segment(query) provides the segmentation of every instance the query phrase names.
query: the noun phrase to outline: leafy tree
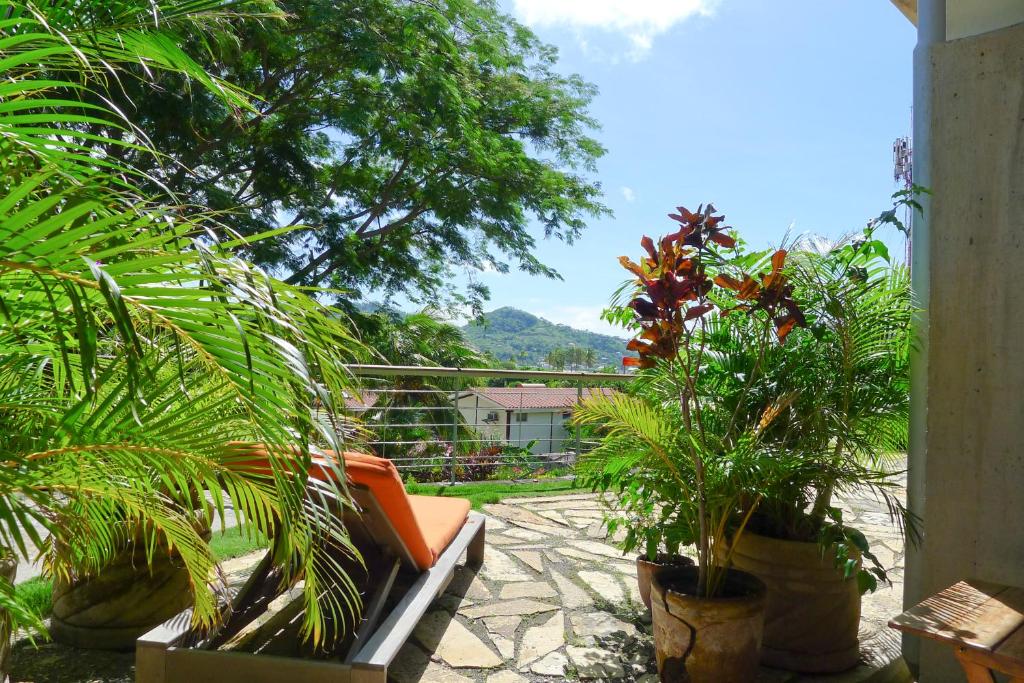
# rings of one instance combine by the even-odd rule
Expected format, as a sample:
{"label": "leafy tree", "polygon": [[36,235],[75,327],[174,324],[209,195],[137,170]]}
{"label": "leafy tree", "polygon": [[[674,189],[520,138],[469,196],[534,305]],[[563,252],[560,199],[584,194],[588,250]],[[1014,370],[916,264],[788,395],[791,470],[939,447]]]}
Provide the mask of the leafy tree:
{"label": "leafy tree", "polygon": [[[454,269],[507,271],[510,264],[532,274],[557,277],[556,271],[536,259],[532,222],[540,226],[545,236],[571,242],[581,234],[587,217],[605,213],[598,185],[586,178],[604,149],[586,133],[596,124],[586,111],[596,89],[578,77],[556,73],[556,51],[498,9],[495,0],[303,0],[284,0],[288,22],[244,23],[237,42],[209,44],[208,62],[220,75],[257,96],[256,112],[242,112],[208,91],[185,88],[183,79],[165,75],[160,93],[129,83],[115,102],[138,119],[156,145],[176,162],[164,168],[156,159],[123,146],[117,151],[195,204],[233,212],[228,224],[245,236],[289,225],[309,226],[248,247],[255,262],[274,267],[293,284],[329,284],[357,294],[368,289],[403,293],[416,301],[436,303],[439,292],[450,292]],[[480,303],[488,291],[476,282],[452,299]]]}
{"label": "leafy tree", "polygon": [[[148,144],[144,129],[114,107],[86,103],[122,86],[140,92],[160,78],[188,79],[205,98],[242,111],[249,105],[242,92],[203,69],[179,48],[187,34],[194,42],[217,39],[238,16],[224,0],[193,0],[185,5],[144,0],[80,0],[74,3],[0,2],[0,72],[3,82],[0,109],[0,428],[0,549],[6,554],[34,560],[33,544],[44,551],[46,572],[71,579],[96,573],[127,543],[140,542],[149,556],[157,545],[176,549],[195,593],[194,623],[209,627],[224,617],[211,578],[217,559],[197,531],[196,521],[211,525],[229,498],[244,531],[272,536],[286,583],[305,579],[305,631],[314,641],[331,637],[330,624],[351,623],[354,594],[335,556],[354,553],[342,525],[329,516],[310,516],[305,495],[305,468],[312,440],[338,446],[337,429],[322,428],[311,416],[317,403],[329,407],[350,383],[341,366],[359,347],[342,324],[303,291],[270,278],[208,237],[221,229],[207,211],[184,211],[163,192],[141,193],[139,166],[154,167],[157,151]],[[235,439],[265,442],[273,451],[271,476],[252,474],[223,447]],[[5,579],[0,581],[0,610],[15,623],[42,625]],[[105,157],[82,145],[98,142],[110,152]],[[197,505],[204,491],[212,494],[215,506]],[[327,584],[340,582],[342,591],[324,591]],[[97,137],[117,129],[118,138]]]}
{"label": "leafy tree", "polygon": [[380,359],[392,365],[455,367],[483,367],[484,359],[467,341],[459,328],[441,319],[437,311],[427,309],[411,314],[404,314],[387,308],[368,315],[354,315],[354,322],[361,331],[364,342],[379,355]]}
{"label": "leafy tree", "polygon": [[545,361],[552,369],[560,371],[564,370],[567,362],[567,355],[565,350],[557,347],[547,354]]}
{"label": "leafy tree", "polygon": [[568,366],[574,371],[582,367],[590,368],[597,364],[597,354],[594,349],[575,346],[571,346],[567,348],[556,348],[547,354],[545,361],[552,369],[562,371]]}

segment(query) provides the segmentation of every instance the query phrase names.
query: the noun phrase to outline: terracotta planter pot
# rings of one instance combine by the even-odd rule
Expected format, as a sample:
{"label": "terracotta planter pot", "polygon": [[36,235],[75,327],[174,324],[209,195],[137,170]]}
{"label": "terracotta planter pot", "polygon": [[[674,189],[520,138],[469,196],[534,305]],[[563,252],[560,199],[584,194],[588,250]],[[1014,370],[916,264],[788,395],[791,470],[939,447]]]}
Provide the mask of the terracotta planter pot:
{"label": "terracotta planter pot", "polygon": [[[147,565],[145,550],[138,544],[122,551],[97,575],[68,584],[62,581],[55,582],[52,601],[53,607],[49,631],[55,641],[81,648],[118,650],[135,648],[135,639],[154,627],[173,617],[192,604],[192,597],[188,574],[176,553],[170,555],[162,548],[156,549],[152,567]],[[201,535],[208,541],[211,533],[207,530]]]}
{"label": "terracotta planter pot", "polygon": [[654,561],[648,560],[645,554],[639,555],[636,560],[638,588],[642,600],[647,609],[651,610],[651,580],[654,572],[663,568],[693,566],[693,560],[684,556],[659,553]]}
{"label": "terracotta planter pot", "polygon": [[735,570],[728,570],[721,597],[699,598],[694,596],[698,574],[697,567],[662,569],[655,573],[652,582],[652,612],[657,663],[661,681],[668,683],[751,683],[757,676],[763,627],[766,587],[754,576]]}
{"label": "terracotta planter pot", "polygon": [[861,599],[855,576],[844,580],[842,572],[835,567],[834,557],[827,552],[823,558],[819,544],[775,539],[747,532],[742,535],[732,555],[732,566],[756,576],[768,587],[762,655],[762,663],[773,667],[805,673],[829,673],[843,671],[855,666],[859,660],[858,632],[860,619]]}

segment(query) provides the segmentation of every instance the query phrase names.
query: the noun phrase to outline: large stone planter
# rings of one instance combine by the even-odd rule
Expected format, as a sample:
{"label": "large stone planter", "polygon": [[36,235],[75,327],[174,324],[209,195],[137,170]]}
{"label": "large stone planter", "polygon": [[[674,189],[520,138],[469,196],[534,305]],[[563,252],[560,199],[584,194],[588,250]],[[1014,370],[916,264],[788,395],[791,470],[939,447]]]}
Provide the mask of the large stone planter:
{"label": "large stone planter", "polygon": [[[53,593],[53,609],[50,624],[50,634],[55,641],[86,649],[133,649],[137,638],[182,611],[193,602],[188,574],[176,552],[169,555],[165,548],[156,548],[152,566],[147,565],[146,552],[140,544],[134,544],[118,554],[98,575],[69,584],[62,581],[55,582]],[[203,536],[208,541],[211,533],[207,530]]]}
{"label": "large stone planter", "polygon": [[652,613],[657,664],[661,680],[666,683],[753,683],[757,674],[763,626],[766,588],[758,578],[740,571],[728,570],[721,597],[699,598],[694,596],[698,573],[696,566],[661,570],[655,573],[652,582]]}
{"label": "large stone planter", "polygon": [[768,587],[761,662],[772,667],[806,673],[827,673],[843,671],[856,665],[859,660],[858,632],[860,619],[861,599],[855,575],[844,580],[841,569],[836,568],[833,553],[823,553],[819,544],[775,539],[747,532],[742,535],[733,552],[731,566],[759,577]]}
{"label": "large stone planter", "polygon": [[651,581],[654,572],[664,568],[694,566],[693,560],[685,556],[659,553],[654,561],[648,560],[645,554],[638,555],[636,561],[638,589],[642,602],[649,611],[651,608]]}

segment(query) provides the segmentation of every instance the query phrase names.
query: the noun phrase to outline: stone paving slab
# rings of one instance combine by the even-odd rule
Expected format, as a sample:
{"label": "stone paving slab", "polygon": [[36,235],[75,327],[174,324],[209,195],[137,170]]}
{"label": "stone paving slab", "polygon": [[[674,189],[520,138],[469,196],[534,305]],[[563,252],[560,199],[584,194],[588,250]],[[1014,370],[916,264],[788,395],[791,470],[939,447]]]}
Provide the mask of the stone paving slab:
{"label": "stone paving slab", "polygon": [[[509,499],[483,508],[488,517],[488,544],[479,576],[464,568],[433,608],[429,622],[417,630],[421,637],[402,652],[393,677],[394,683],[436,683],[472,681],[482,683],[537,683],[570,680],[657,682],[649,617],[638,598],[635,563],[623,555],[603,524],[605,505],[594,493]],[[848,523],[866,532],[873,550],[890,572],[894,583],[864,597],[861,629],[862,665],[841,675],[811,677],[763,668],[757,683],[884,683],[910,680],[899,654],[899,637],[885,626],[889,617],[901,611],[903,542],[896,528],[889,523],[884,504],[870,495],[839,498]],[[423,647],[436,641],[445,647]]]}

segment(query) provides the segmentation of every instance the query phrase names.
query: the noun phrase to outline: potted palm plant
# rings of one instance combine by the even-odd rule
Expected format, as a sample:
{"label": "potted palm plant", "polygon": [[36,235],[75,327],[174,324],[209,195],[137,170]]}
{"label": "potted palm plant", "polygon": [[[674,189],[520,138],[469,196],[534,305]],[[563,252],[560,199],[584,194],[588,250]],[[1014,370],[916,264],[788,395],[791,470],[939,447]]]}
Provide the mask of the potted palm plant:
{"label": "potted palm plant", "polygon": [[[134,77],[155,83],[160,74],[179,73],[230,107],[247,107],[246,95],[197,66],[181,49],[181,32],[213,30],[237,18],[237,9],[216,0],[187,3],[93,0],[80,3],[6,3],[0,60],[5,89],[0,150],[0,372],[0,540],[0,680],[8,633],[20,625],[45,630],[40,618],[13,586],[13,560],[32,561],[42,552],[44,574],[65,587],[96,579],[130,545],[138,574],[146,573],[172,552],[181,578],[174,598],[190,601],[195,626],[212,628],[224,620],[215,554],[204,541],[204,532],[230,503],[244,532],[274,536],[281,551],[274,559],[289,584],[305,579],[306,630],[318,643],[331,636],[331,615],[351,613],[354,595],[324,595],[320,588],[337,574],[317,539],[339,546],[349,542],[342,523],[310,514],[283,450],[297,442],[308,459],[311,434],[338,443],[337,434],[313,419],[316,405],[328,407],[351,384],[341,366],[356,343],[335,314],[303,291],[272,279],[211,240],[213,216],[165,195],[147,196],[135,189],[142,174],[122,160],[127,149],[160,157],[142,132],[116,108],[78,101],[88,92],[100,97],[102,89]],[[274,477],[247,478],[223,460],[223,445],[230,439],[258,440],[275,446]],[[215,493],[199,524],[193,511],[201,491]],[[104,617],[124,617],[111,607]]]}
{"label": "potted palm plant", "polygon": [[905,450],[909,408],[909,361],[912,309],[907,268],[888,264],[885,247],[870,227],[860,239],[844,242],[820,254],[806,249],[795,260],[794,279],[798,284],[809,325],[792,336],[787,346],[773,349],[756,388],[746,395],[729,389],[730,379],[751,369],[760,359],[735,340],[753,332],[733,329],[710,340],[717,351],[707,374],[717,376],[716,389],[736,402],[733,409],[742,414],[755,415],[766,393],[781,391],[794,397],[763,436],[778,454],[800,452],[815,465],[762,501],[743,537],[734,540],[732,564],[759,577],[769,586],[762,661],[770,666],[811,673],[835,672],[850,668],[859,661],[858,631],[862,593],[886,580],[886,569],[871,552],[863,533],[847,525],[833,499],[835,493],[868,486],[885,501],[900,528],[915,529],[900,500],[891,494],[900,459],[892,455]]}
{"label": "potted palm plant", "polygon": [[624,554],[636,553],[637,582],[640,598],[647,610],[651,609],[651,581],[654,573],[660,569],[694,566],[694,559],[682,553],[684,549],[694,545],[695,541],[687,526],[674,523],[674,507],[657,504],[662,500],[674,498],[678,493],[674,481],[651,469],[637,468],[628,471],[611,468],[600,447],[598,451],[581,457],[576,464],[576,475],[581,486],[614,493],[615,503],[606,511],[605,520],[609,535],[621,530],[624,534],[621,545]]}
{"label": "potted palm plant", "polygon": [[[594,427],[604,438],[586,458],[592,481],[600,488],[630,491],[623,499],[629,508],[655,511],[664,536],[695,545],[697,566],[659,570],[653,577],[651,601],[657,659],[662,680],[745,681],[754,679],[758,664],[765,596],[765,585],[753,575],[727,567],[732,548],[761,500],[789,476],[764,449],[763,435],[789,399],[785,395],[769,401],[753,420],[704,388],[704,369],[713,351],[708,345],[709,329],[714,326],[712,313],[741,316],[759,331],[752,350],[760,357],[804,321],[785,270],[786,250],[775,251],[768,259],[740,254],[720,215],[709,205],[692,212],[682,208],[669,216],[679,223],[679,230],[655,242],[646,236],[641,242],[647,254],[638,264],[623,256],[620,263],[634,275],[629,306],[637,334],[627,347],[639,356],[624,359],[624,364],[649,370],[655,390],[644,395],[619,395],[590,398],[576,414],[577,422]],[[760,369],[755,368],[740,393],[750,393]],[[741,268],[745,265],[764,268],[764,272],[752,277]],[[727,259],[722,252],[731,249],[735,252]]]}

